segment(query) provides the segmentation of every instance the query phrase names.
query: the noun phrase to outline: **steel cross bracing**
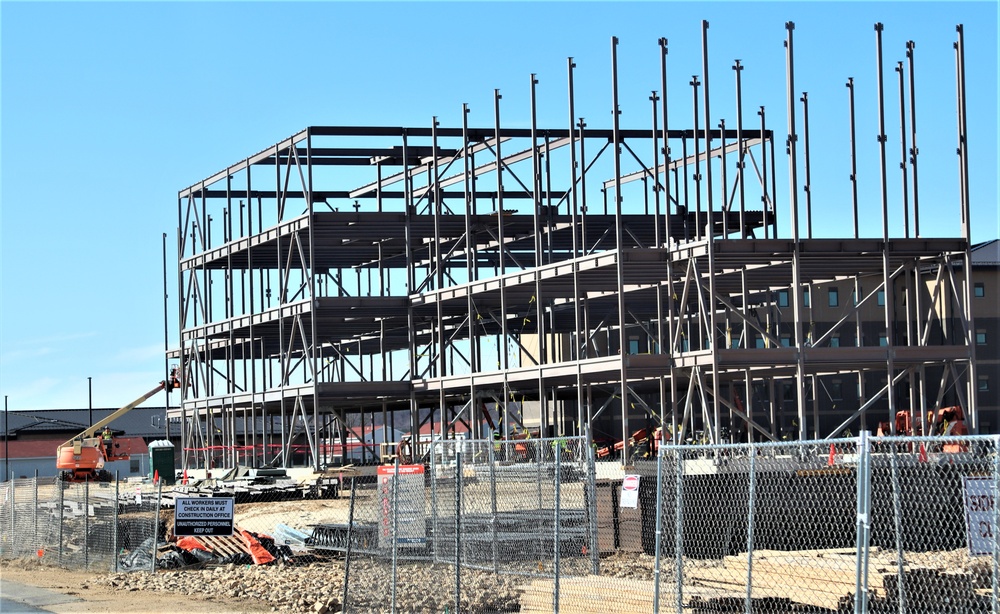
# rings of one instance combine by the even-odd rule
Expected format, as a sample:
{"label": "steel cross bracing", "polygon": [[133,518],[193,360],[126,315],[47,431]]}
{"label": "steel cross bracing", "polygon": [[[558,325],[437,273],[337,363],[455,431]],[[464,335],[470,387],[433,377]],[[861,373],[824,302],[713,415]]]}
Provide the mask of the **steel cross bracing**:
{"label": "steel cross bracing", "polygon": [[[250,464],[319,465],[329,462],[337,437],[344,456],[348,433],[376,460],[375,442],[363,425],[384,425],[383,442],[427,425],[448,437],[460,426],[480,434],[487,423],[504,434],[528,424],[549,433],[580,432],[594,420],[608,422],[602,432],[625,439],[632,423],[665,425],[677,436],[719,441],[737,431],[775,439],[789,414],[798,424],[798,434],[833,434],[865,416],[886,395],[895,407],[894,386],[886,384],[851,408],[819,412],[817,397],[848,375],[862,384],[882,373],[910,391],[915,416],[957,387],[968,397],[970,422],[976,423],[973,395],[966,395],[975,372],[968,280],[954,270],[967,268],[968,238],[929,238],[906,234],[901,238],[814,238],[809,210],[806,239],[799,237],[794,119],[789,120],[791,238],[777,238],[774,140],[759,109],[760,129],[745,127],[740,93],[741,63],[736,61],[737,119],[709,127],[708,24],[702,27],[703,75],[691,81],[696,111],[693,129],[669,128],[666,95],[651,94],[652,127],[621,129],[616,111],[612,129],[592,128],[573,114],[573,60],[569,60],[569,129],[535,125],[535,78],[531,75],[531,128],[502,128],[500,91],[495,93],[493,128],[469,128],[464,105],[462,127],[392,127],[312,126],[181,191],[178,200],[179,357],[185,364],[184,400],[173,416],[182,418],[186,465]],[[832,284],[853,284],[859,301],[831,317],[806,302]],[[791,25],[786,42],[788,94],[794,96]],[[911,300],[901,308],[873,304],[901,292]],[[613,104],[617,112],[617,40],[612,42]],[[660,40],[661,83],[666,92],[666,40]],[[871,309],[884,311],[881,328],[872,327]],[[957,306],[944,317],[941,304]]]}

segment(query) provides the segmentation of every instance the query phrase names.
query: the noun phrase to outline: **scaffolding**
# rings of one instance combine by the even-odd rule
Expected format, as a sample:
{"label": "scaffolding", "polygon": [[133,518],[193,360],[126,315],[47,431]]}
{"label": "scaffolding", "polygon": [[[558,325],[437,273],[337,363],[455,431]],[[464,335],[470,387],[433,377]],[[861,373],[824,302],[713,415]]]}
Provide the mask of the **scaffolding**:
{"label": "scaffolding", "polygon": [[[565,127],[536,126],[536,75],[531,75],[530,129],[501,126],[501,92],[494,91],[493,127],[469,127],[466,104],[461,127],[373,127],[311,126],[179,192],[178,205],[179,359],[184,366],[183,402],[169,414],[182,423],[183,466],[325,466],[360,445],[362,462],[379,462],[379,444],[410,438],[419,457],[421,440],[464,432],[508,438],[529,426],[548,436],[582,434],[624,441],[640,425],[662,426],[680,440],[779,439],[790,418],[794,437],[836,436],[886,402],[889,416],[908,408],[918,424],[931,408],[956,395],[976,433],[974,325],[970,305],[970,244],[962,28],[955,46],[962,237],[928,238],[919,232],[912,42],[907,46],[908,70],[898,64],[902,137],[905,221],[902,236],[889,232],[880,23],[878,38],[882,237],[859,237],[856,170],[852,169],[854,236],[814,237],[811,212],[808,98],[803,92],[804,186],[799,186],[797,113],[787,113],[789,237],[779,237],[775,142],[764,107],[745,118],[739,60],[735,61],[736,126],[709,125],[708,22],[702,22],[702,76],[691,79],[692,127],[677,128],[667,105],[667,39],[659,40],[661,90],[650,93],[650,126],[624,129],[619,125],[616,38],[611,39],[613,126],[595,129],[574,114],[574,59],[568,58],[568,121]],[[833,282],[854,286],[854,303],[828,321],[815,320],[815,295]],[[859,382],[857,403],[820,407],[831,377]],[[795,109],[793,24],[788,23],[785,43],[788,108]],[[911,148],[907,150],[904,75],[909,75]],[[854,342],[841,344],[838,332],[854,328]],[[853,83],[849,81],[852,147],[854,140]]]}

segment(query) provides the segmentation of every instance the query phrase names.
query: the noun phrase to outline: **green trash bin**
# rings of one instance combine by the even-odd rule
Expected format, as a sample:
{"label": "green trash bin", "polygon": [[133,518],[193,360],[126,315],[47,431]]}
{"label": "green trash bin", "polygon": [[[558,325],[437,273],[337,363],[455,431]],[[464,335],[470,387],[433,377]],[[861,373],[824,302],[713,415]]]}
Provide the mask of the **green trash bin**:
{"label": "green trash bin", "polygon": [[151,442],[148,446],[150,457],[150,479],[157,474],[166,486],[175,484],[175,449],[173,444],[167,440],[159,440]]}

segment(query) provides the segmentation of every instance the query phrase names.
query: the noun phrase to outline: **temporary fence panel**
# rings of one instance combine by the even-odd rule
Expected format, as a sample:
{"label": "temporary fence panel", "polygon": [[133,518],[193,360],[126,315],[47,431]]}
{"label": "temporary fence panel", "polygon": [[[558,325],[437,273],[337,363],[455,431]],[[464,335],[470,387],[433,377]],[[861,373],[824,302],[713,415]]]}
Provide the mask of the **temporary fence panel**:
{"label": "temporary fence panel", "polygon": [[2,558],[37,557],[66,568],[108,571],[119,569],[150,569],[153,552],[153,534],[156,529],[157,498],[148,486],[111,482],[65,482],[55,476],[13,480],[3,484],[3,504],[0,508],[0,520],[3,524]]}

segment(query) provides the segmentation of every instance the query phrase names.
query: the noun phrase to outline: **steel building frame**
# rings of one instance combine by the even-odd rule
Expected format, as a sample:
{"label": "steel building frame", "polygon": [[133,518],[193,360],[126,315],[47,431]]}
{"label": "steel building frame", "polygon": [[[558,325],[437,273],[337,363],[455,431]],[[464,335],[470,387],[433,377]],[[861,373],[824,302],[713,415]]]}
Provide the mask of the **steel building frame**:
{"label": "steel building frame", "polygon": [[[307,464],[317,469],[330,459],[330,442],[354,434],[374,461],[378,442],[364,438],[365,424],[395,425],[398,412],[413,438],[428,421],[446,438],[459,426],[481,434],[485,422],[506,434],[523,423],[526,404],[533,404],[542,431],[569,434],[611,417],[624,441],[639,422],[662,424],[681,437],[699,430],[712,442],[725,438],[723,422],[742,423],[750,436],[776,439],[775,381],[793,382],[798,437],[836,435],[885,396],[892,416],[898,407],[897,388],[911,386],[910,410],[924,416],[946,388],[957,389],[975,432],[975,344],[967,276],[970,246],[962,28],[956,45],[962,237],[929,239],[919,234],[914,120],[909,151],[901,102],[904,192],[912,177],[912,213],[907,198],[904,237],[889,235],[880,24],[877,28],[883,229],[881,238],[859,238],[854,184],[854,237],[814,238],[809,187],[808,97],[803,93],[806,238],[800,236],[796,113],[788,114],[790,237],[778,237],[774,141],[761,106],[753,128],[744,125],[740,61],[733,65],[737,97],[735,129],[698,120],[710,117],[707,21],[702,24],[702,81],[692,79],[693,128],[669,128],[667,96],[652,91],[650,127],[619,127],[616,39],[612,39],[613,126],[593,129],[574,114],[573,59],[568,59],[568,119],[566,128],[536,126],[535,76],[531,75],[531,128],[502,127],[500,90],[494,92],[493,127],[470,128],[465,104],[461,127],[362,127],[312,126],[179,192],[178,203],[179,352],[185,379],[182,403],[169,411],[182,422],[183,467]],[[863,379],[874,372],[892,381],[829,429],[815,401],[820,379],[836,373]],[[846,280],[869,285],[847,316],[818,329],[808,318],[805,293],[825,283]],[[885,343],[832,347],[834,331],[857,324],[857,311],[883,291]],[[795,108],[792,23],[788,23],[786,43],[788,108]],[[793,322],[775,322],[776,290],[789,295]],[[959,335],[931,333],[956,327],[936,305],[957,305]],[[661,92],[667,92],[667,40],[660,39]],[[755,390],[769,390],[766,421],[754,405]],[[913,298],[900,310],[885,289],[898,287]],[[911,119],[914,115],[912,42],[908,46]],[[899,63],[901,101],[904,71]]]}

